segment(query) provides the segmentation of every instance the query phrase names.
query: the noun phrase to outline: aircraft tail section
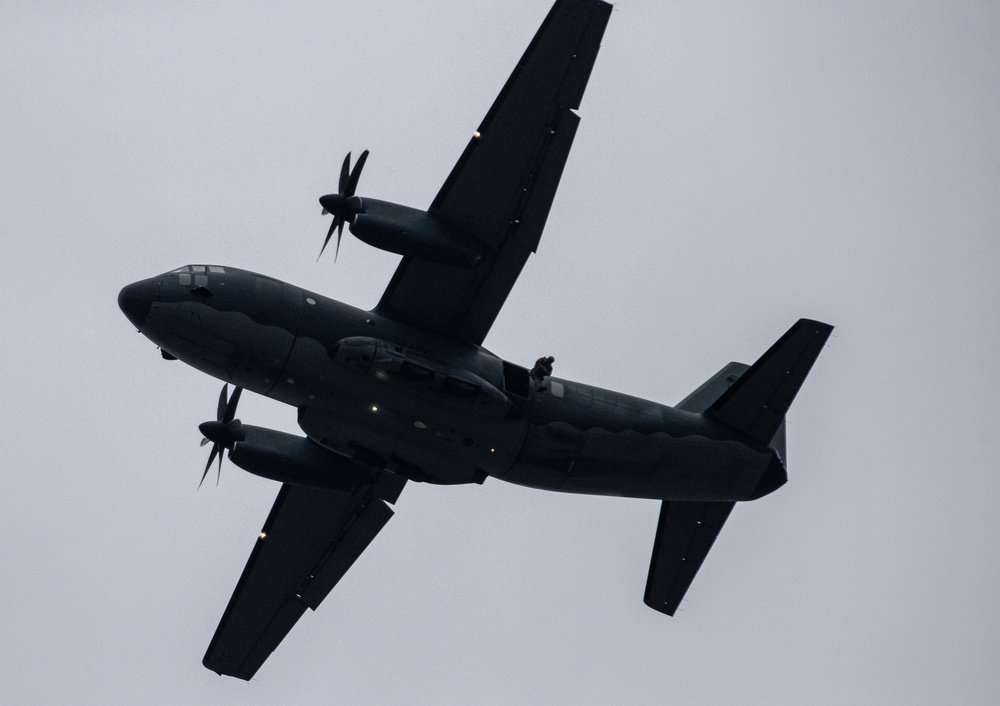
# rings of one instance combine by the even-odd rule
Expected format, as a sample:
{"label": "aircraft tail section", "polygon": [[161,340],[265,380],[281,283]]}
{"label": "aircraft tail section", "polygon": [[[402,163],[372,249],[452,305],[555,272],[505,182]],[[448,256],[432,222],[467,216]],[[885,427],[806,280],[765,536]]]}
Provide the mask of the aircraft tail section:
{"label": "aircraft tail section", "polygon": [[782,427],[785,415],[833,329],[831,325],[807,319],[800,319],[765,353],[707,408],[706,415],[765,444],[770,444]]}
{"label": "aircraft tail section", "polygon": [[[785,414],[832,331],[832,326],[802,318],[752,366],[740,363],[730,363],[678,404],[678,409],[707,415],[771,447],[781,460],[773,460],[774,473],[761,479],[760,494],[765,494],[785,482]],[[654,543],[644,597],[645,605],[668,615],[674,615],[734,506],[734,502],[697,502],[663,501]]]}

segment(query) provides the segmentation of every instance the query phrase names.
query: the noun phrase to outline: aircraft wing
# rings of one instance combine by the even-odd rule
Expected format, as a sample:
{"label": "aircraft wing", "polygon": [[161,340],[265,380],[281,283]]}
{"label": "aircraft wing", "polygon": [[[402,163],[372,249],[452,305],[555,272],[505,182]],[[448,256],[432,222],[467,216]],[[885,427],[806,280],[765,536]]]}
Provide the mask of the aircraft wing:
{"label": "aircraft wing", "polygon": [[410,257],[403,258],[378,306],[379,311],[400,321],[476,344],[481,344],[530,254],[536,250],[580,119],[573,110],[580,105],[612,7],[601,0],[557,0],[431,205],[428,213],[456,227],[486,251],[486,256],[471,268],[435,263]]}
{"label": "aircraft wing", "polygon": [[[203,660],[204,666],[218,673],[249,680],[284,638],[308,607],[315,610],[394,513],[384,500],[376,496],[372,487],[353,495],[283,484]],[[401,481],[387,498],[394,502],[402,486]]]}

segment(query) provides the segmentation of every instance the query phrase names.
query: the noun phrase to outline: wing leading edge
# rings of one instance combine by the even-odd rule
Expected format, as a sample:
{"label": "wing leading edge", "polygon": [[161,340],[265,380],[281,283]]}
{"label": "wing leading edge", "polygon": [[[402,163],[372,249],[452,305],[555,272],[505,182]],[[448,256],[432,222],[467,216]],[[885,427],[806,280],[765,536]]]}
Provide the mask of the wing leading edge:
{"label": "wing leading edge", "polygon": [[612,7],[601,0],[557,0],[430,207],[429,213],[455,227],[486,249],[487,255],[473,268],[429,262],[410,257],[403,258],[378,306],[379,312],[418,327],[477,344],[483,341],[530,254],[537,248],[580,118],[572,111],[580,105]]}
{"label": "wing leading edge", "polygon": [[[307,609],[315,610],[393,515],[389,505],[375,494],[373,485],[354,495],[283,484],[203,660],[204,666],[220,674],[250,680]],[[380,493],[392,503],[406,481],[400,479],[389,493]]]}

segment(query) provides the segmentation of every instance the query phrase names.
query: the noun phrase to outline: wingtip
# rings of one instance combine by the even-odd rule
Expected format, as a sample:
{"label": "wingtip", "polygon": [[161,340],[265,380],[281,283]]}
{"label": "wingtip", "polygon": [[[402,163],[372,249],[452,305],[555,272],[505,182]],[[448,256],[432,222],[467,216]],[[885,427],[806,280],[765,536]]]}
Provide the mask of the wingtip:
{"label": "wingtip", "polygon": [[800,318],[797,323],[800,326],[806,326],[815,327],[817,333],[830,333],[835,327],[830,324],[816,320],[805,318]]}

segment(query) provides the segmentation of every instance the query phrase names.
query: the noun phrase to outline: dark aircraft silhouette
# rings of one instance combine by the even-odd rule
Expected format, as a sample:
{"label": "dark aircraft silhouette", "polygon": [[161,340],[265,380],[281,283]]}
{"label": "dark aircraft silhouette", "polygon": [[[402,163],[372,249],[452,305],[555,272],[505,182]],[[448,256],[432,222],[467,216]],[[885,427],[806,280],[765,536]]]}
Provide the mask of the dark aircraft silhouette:
{"label": "dark aircraft silhouette", "polygon": [[[552,376],[544,360],[531,372],[480,347],[527,259],[537,246],[579,121],[577,113],[612,6],[598,0],[558,0],[427,211],[355,195],[367,151],[351,169],[350,154],[343,164],[338,193],[320,198],[333,219],[325,242],[346,225],[361,241],[404,256],[376,308],[363,311],[263,275],[223,266],[190,265],[124,287],[117,300],[126,317],[170,359],[179,359],[225,382],[215,419],[199,426],[211,450],[202,478],[225,450],[237,467],[283,483],[203,661],[206,668],[250,680],[308,607],[315,610],[394,513],[391,509],[407,480],[439,484],[482,483],[488,477],[547,490],[663,500],[644,598],[656,610],[672,616],[735,503],[759,498],[786,483],[784,416],[833,328],[806,318],[797,322],[752,366],[731,362],[674,408]],[[244,424],[234,415],[243,388],[296,407],[304,437]]]}

